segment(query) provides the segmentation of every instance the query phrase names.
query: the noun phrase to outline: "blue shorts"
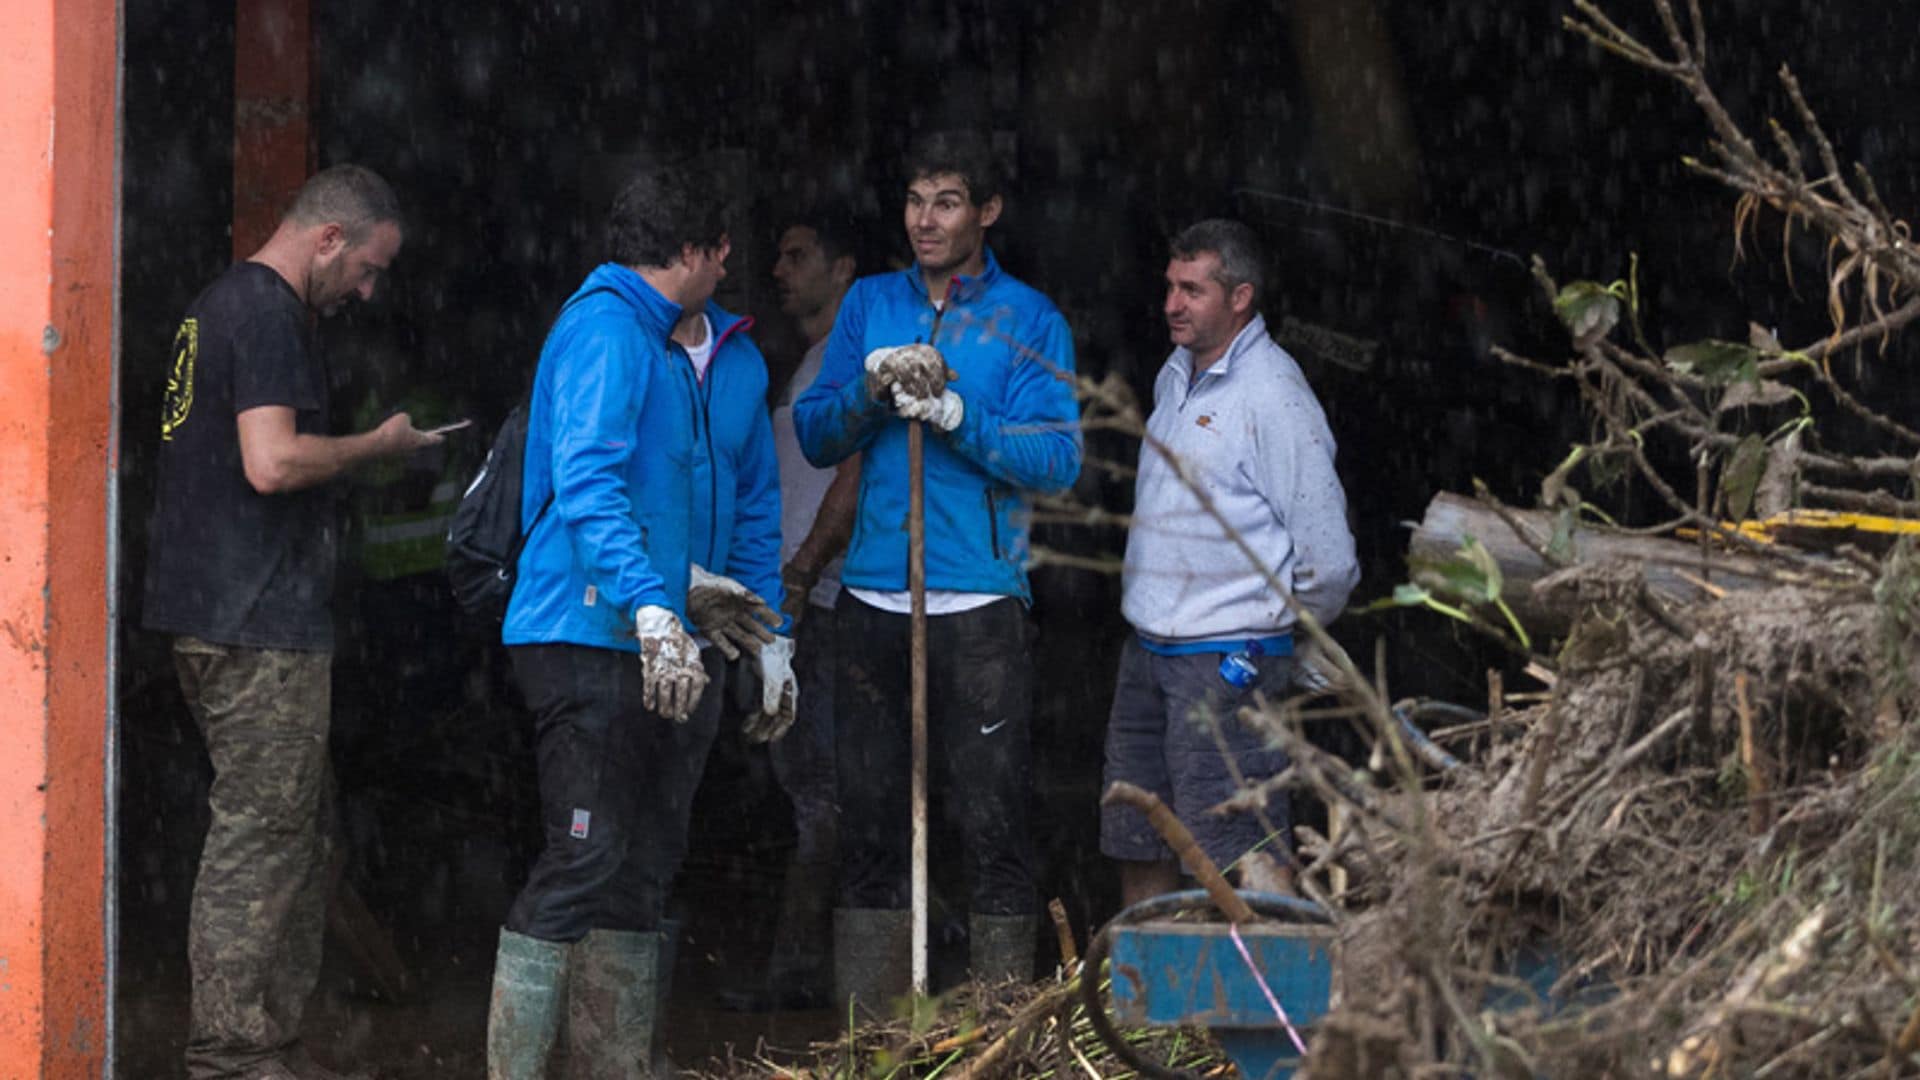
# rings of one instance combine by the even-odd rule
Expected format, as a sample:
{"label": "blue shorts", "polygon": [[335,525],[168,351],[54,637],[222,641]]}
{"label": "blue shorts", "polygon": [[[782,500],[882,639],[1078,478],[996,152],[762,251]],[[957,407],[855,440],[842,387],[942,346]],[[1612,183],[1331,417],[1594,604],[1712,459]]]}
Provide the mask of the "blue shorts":
{"label": "blue shorts", "polygon": [[[1136,635],[1124,645],[1106,739],[1103,787],[1122,779],[1158,795],[1190,830],[1204,851],[1223,870],[1253,847],[1286,847],[1290,842],[1289,801],[1283,792],[1270,796],[1266,813],[1281,835],[1271,842],[1254,813],[1211,814],[1207,812],[1238,791],[1207,718],[1214,717],[1236,765],[1247,780],[1256,782],[1277,775],[1289,762],[1283,750],[1268,747],[1260,734],[1238,718],[1239,707],[1252,704],[1255,689],[1276,700],[1288,692],[1294,668],[1291,656],[1252,657],[1259,674],[1254,686],[1239,691],[1219,675],[1221,653],[1161,656],[1145,650]],[[1131,861],[1167,861],[1175,857],[1140,812],[1128,806],[1102,807],[1101,852],[1112,858]]]}

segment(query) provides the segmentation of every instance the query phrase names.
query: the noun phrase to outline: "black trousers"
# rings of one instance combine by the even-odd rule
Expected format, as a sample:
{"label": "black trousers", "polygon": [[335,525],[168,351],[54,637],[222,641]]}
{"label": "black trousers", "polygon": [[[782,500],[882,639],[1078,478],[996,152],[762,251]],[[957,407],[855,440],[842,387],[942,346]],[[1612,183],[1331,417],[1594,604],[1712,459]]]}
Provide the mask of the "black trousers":
{"label": "black trousers", "polygon": [[[929,781],[961,834],[972,913],[1025,916],[1034,910],[1033,856],[1030,830],[1032,673],[1027,613],[1020,600],[1009,598],[963,613],[928,617]],[[841,904],[846,907],[900,909],[910,903],[911,819],[910,616],[882,611],[843,591],[836,608],[839,636],[835,692],[837,769],[840,780]]]}
{"label": "black trousers", "polygon": [[[536,723],[536,745],[545,845],[505,922],[507,930],[548,941],[575,942],[594,929],[650,931],[658,928],[677,873],[685,856],[692,801],[717,729],[718,708],[701,708],[686,723],[674,723],[642,708],[642,664],[636,655],[582,645],[511,646],[514,671]],[[708,660],[709,677],[718,683],[717,665]]]}

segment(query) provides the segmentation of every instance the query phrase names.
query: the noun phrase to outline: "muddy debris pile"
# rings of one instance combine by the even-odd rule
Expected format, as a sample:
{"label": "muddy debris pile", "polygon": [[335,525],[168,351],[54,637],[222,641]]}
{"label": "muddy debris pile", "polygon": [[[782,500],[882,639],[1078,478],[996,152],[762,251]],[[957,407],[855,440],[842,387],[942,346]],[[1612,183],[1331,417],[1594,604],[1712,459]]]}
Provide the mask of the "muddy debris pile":
{"label": "muddy debris pile", "polygon": [[1913,346],[1901,333],[1919,313],[1920,257],[1864,167],[1846,159],[1790,66],[1778,66],[1771,97],[1721,98],[1722,61],[1700,3],[1572,1],[1568,30],[1676,93],[1710,132],[1682,166],[1729,191],[1729,252],[1737,261],[1777,235],[1779,261],[1827,287],[1751,299],[1755,320],[1693,341],[1701,313],[1657,310],[1665,282],[1645,283],[1627,252],[1619,279],[1556,281],[1538,258],[1533,273],[1559,327],[1534,357],[1497,345],[1492,352],[1518,374],[1575,391],[1591,437],[1557,457],[1525,511],[1502,505],[1491,492],[1437,498],[1417,536],[1397,604],[1425,606],[1499,642],[1516,661],[1490,681],[1485,718],[1426,733],[1449,755],[1437,769],[1376,701],[1353,700],[1377,746],[1364,770],[1315,753],[1281,709],[1274,730],[1297,751],[1294,781],[1339,810],[1329,836],[1306,844],[1303,890],[1325,892],[1342,925],[1337,1004],[1317,1031],[1303,1076],[1878,1077],[1920,1075],[1920,647],[1920,578],[1913,549],[1920,436],[1874,387]]}
{"label": "muddy debris pile", "polygon": [[1920,1036],[1910,964],[1920,903],[1920,736],[1916,736],[1911,559],[1895,556],[1875,587],[1745,589],[1665,613],[1692,632],[1680,635],[1619,597],[1617,568],[1580,583],[1596,595],[1570,631],[1543,701],[1441,735],[1461,764],[1410,789],[1379,784],[1365,771],[1338,779],[1361,796],[1317,861],[1347,870],[1338,1005],[1319,1030],[1303,1076],[1415,1076],[1452,1061],[1487,1076],[1908,1076]]}
{"label": "muddy debris pile", "polygon": [[[1079,1000],[1077,973],[1065,969],[1054,978],[995,986],[965,984],[941,996],[902,1003],[902,1016],[850,1025],[840,1038],[797,1048],[762,1047],[755,1053],[737,1053],[689,1076],[765,1078],[769,1080],[825,1080],[844,1077],[950,1077],[956,1080],[1066,1076],[1128,1077],[1136,1074],[1098,1034]],[[1119,1032],[1132,1052],[1166,1068],[1205,1077],[1228,1077],[1234,1073],[1218,1046],[1204,1030],[1143,1030]]]}

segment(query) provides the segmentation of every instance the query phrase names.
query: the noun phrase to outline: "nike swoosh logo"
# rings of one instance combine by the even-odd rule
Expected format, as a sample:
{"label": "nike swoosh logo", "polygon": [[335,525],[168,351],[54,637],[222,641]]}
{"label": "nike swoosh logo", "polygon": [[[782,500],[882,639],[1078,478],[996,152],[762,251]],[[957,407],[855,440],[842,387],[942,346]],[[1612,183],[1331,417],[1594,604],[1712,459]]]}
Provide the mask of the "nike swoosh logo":
{"label": "nike swoosh logo", "polygon": [[1007,719],[1003,719],[991,725],[982,725],[979,729],[981,735],[990,735],[1006,725]]}

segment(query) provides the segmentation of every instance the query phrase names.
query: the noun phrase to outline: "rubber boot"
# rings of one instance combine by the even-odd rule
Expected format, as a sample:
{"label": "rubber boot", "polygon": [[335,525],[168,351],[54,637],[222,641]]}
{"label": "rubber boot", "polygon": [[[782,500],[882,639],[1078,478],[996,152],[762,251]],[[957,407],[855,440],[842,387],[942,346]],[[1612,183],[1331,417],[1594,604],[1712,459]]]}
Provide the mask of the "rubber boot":
{"label": "rubber boot", "polygon": [[1028,982],[1032,980],[1035,939],[1035,919],[1029,916],[992,915],[976,913],[969,916],[969,965],[972,979],[989,984],[998,984],[1013,980]]}
{"label": "rubber boot", "polygon": [[842,1011],[852,1004],[877,1017],[890,1017],[894,1001],[911,991],[912,914],[906,910],[838,908],[834,912],[834,996]]}
{"label": "rubber boot", "polygon": [[[682,920],[664,917],[659,924],[661,940],[657,970],[655,1005],[655,1029],[666,1028],[670,998],[682,927]],[[655,1038],[651,1061],[656,1080],[678,1076],[679,1072],[668,1056],[664,1038]]]}
{"label": "rubber boot", "polygon": [[569,945],[541,940],[502,929],[497,950],[487,1028],[488,1080],[544,1080],[567,996]]}
{"label": "rubber boot", "polygon": [[773,1008],[819,1008],[827,1004],[833,987],[830,943],[832,936],[834,877],[832,866],[812,865],[795,861],[790,864],[785,877],[768,978],[768,989]]}
{"label": "rubber boot", "polygon": [[658,1020],[660,969],[663,935],[656,932],[593,930],[572,948],[567,1011],[569,1080],[639,1080],[650,1076],[654,1033]]}

